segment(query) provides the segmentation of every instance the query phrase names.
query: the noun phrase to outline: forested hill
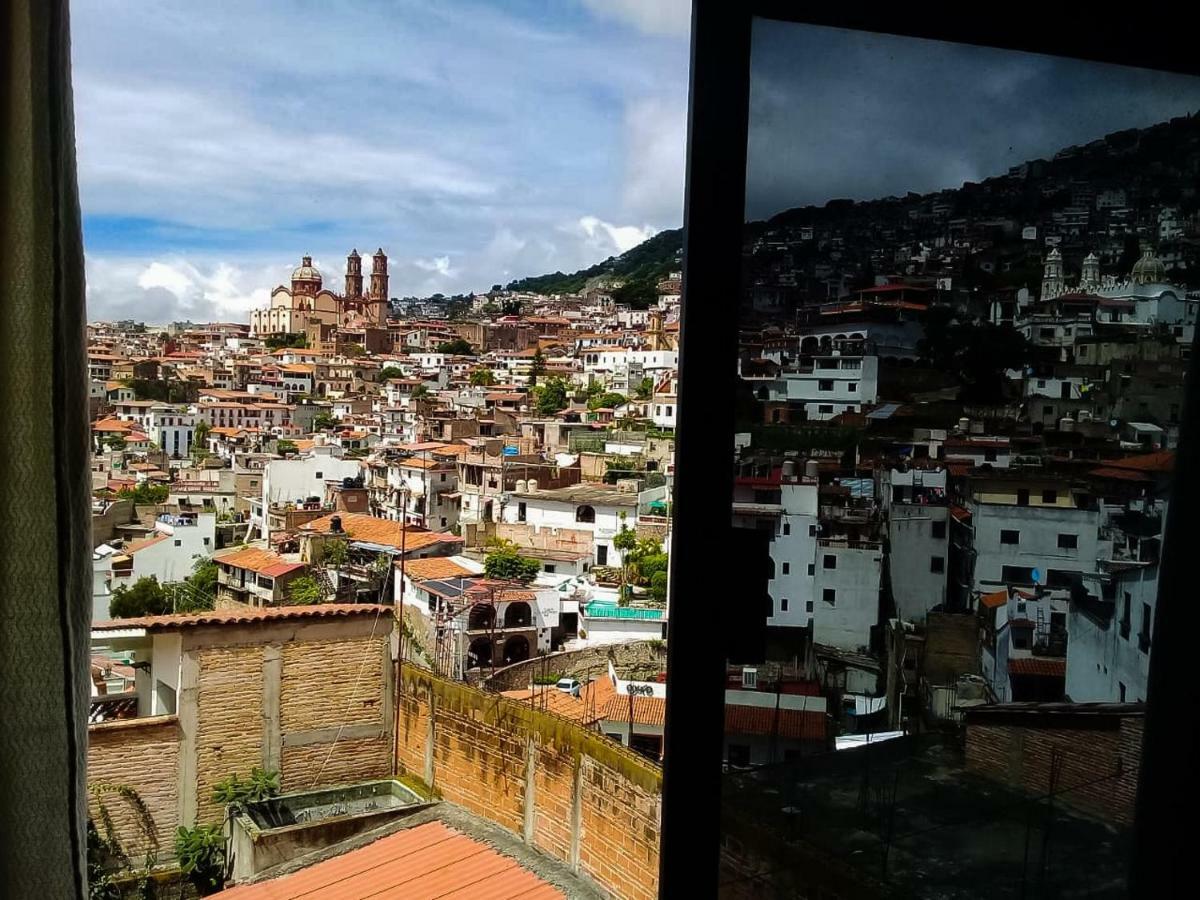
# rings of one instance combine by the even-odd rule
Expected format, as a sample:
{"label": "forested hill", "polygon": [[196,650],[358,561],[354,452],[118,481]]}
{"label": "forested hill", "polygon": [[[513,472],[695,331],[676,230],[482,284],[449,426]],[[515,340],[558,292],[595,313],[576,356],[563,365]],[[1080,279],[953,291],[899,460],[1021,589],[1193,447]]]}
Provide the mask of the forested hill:
{"label": "forested hill", "polygon": [[571,274],[559,272],[515,280],[506,285],[508,290],[525,291],[548,294],[577,292],[583,289],[589,281],[606,279],[622,283],[613,292],[614,299],[631,305],[636,308],[646,308],[656,299],[656,285],[671,272],[679,270],[682,250],[682,228],[660,232],[627,252]]}

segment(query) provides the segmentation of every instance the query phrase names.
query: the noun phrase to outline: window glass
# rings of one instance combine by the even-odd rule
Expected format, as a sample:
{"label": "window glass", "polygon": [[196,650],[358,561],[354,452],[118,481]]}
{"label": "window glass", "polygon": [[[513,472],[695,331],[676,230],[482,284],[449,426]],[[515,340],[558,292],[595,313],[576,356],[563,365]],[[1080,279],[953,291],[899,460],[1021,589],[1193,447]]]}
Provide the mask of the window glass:
{"label": "window glass", "polygon": [[[739,332],[736,470],[766,473],[737,491],[775,489],[779,514],[798,527],[773,529],[764,552],[780,562],[764,580],[767,619],[745,624],[746,641],[729,667],[755,667],[757,691],[778,692],[780,714],[754,735],[741,718],[727,713],[727,743],[749,746],[748,762],[728,771],[723,816],[729,846],[762,849],[741,871],[760,875],[752,890],[765,896],[867,895],[872,877],[900,893],[1022,896],[1023,840],[1010,843],[1008,810],[1043,803],[1050,777],[1057,783],[1051,843],[1075,844],[1090,871],[1123,885],[1133,793],[1101,809],[1067,786],[1096,778],[1110,800],[1137,781],[1092,735],[1066,731],[1071,703],[1114,703],[1113,738],[1142,712],[1118,706],[1145,697],[1163,532],[1200,271],[1191,166],[1200,166],[1200,82],[1194,79],[981,48],[759,20],[753,30]],[[1039,892],[1069,892],[1074,876],[1057,852],[1039,868]],[[1063,768],[1036,768],[1026,748],[1052,741]],[[967,842],[942,874],[935,847],[951,835]],[[1086,838],[1092,826],[1122,835],[1110,853]],[[1036,721],[1003,712],[1013,704],[1045,704]],[[824,870],[861,875],[852,890]]]}

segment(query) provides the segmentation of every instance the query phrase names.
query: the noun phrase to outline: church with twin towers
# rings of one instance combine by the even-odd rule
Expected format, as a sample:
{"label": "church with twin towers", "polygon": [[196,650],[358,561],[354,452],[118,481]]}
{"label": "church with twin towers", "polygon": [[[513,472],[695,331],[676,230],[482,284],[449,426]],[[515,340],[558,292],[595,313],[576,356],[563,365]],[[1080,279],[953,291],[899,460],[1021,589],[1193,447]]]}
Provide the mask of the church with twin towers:
{"label": "church with twin towers", "polygon": [[303,257],[300,265],[293,270],[289,285],[280,285],[273,289],[268,308],[251,311],[251,334],[258,336],[303,333],[312,324],[319,323],[345,329],[386,328],[389,293],[388,259],[381,247],[373,256],[368,289],[364,293],[364,279],[361,256],[355,248],[347,257],[343,292],[339,294],[324,286],[322,274],[314,265],[310,256]]}

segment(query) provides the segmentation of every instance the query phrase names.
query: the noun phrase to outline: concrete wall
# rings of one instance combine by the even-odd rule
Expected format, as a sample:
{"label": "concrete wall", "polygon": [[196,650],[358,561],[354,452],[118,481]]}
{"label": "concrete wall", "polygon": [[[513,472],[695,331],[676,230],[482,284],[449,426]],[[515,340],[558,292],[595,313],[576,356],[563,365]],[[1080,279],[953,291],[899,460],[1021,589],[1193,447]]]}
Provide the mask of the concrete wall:
{"label": "concrete wall", "polygon": [[[879,622],[879,598],[883,550],[878,546],[859,547],[817,546],[816,551],[814,595],[814,642],[853,651],[870,645],[870,628]],[[837,561],[834,568],[825,568],[825,559],[829,555]],[[824,599],[826,589],[834,590],[834,600],[831,604]]]}
{"label": "concrete wall", "polygon": [[658,845],[661,810],[661,768],[604,737],[551,714],[433,676],[427,672],[405,665],[402,675],[398,736],[398,762],[404,771],[421,779],[443,797],[522,836],[526,843],[564,862],[619,900],[654,900],[657,896]]}
{"label": "concrete wall", "polygon": [[[1145,701],[1151,648],[1142,651],[1139,640],[1141,630],[1143,603],[1151,607],[1151,627],[1155,618],[1158,587],[1158,565],[1122,573],[1115,587],[1115,604],[1111,620],[1097,619],[1073,603],[1068,613],[1067,628],[1069,636],[1065,693],[1074,702],[1102,701],[1121,702]],[[1121,626],[1126,602],[1130,609],[1128,634],[1123,635]]]}
{"label": "concrete wall", "polygon": [[[975,564],[975,588],[983,592],[995,591],[1002,580],[1004,565],[1040,569],[1044,583],[1048,569],[1089,573],[1095,570],[1100,548],[1099,535],[1099,511],[1060,506],[1034,505],[1024,507],[987,503],[973,504],[974,548],[977,554]],[[1058,534],[1077,534],[1077,546],[1075,550],[1058,549]],[[1001,530],[1019,531],[1019,544],[1001,544]]]}
{"label": "concrete wall", "polygon": [[[892,504],[888,514],[889,553],[888,557],[889,579],[898,617],[909,622],[924,622],[930,609],[945,602],[949,567],[948,508],[943,506]],[[941,572],[934,572],[933,558],[941,558]],[[934,537],[935,523],[940,523],[942,538]]]}
{"label": "concrete wall", "polygon": [[498,671],[484,682],[484,688],[496,692],[528,688],[533,675],[541,674],[544,665],[547,672],[581,679],[605,676],[610,660],[618,671],[636,679],[647,679],[666,669],[666,649],[664,643],[632,642],[624,644],[570,651],[548,655],[544,659],[533,659],[512,665]]}
{"label": "concrete wall", "polygon": [[[1057,753],[1061,761],[1054,800],[1105,820],[1129,826],[1133,820],[1142,746],[1143,718],[1140,713],[1106,716],[1073,714],[1068,711],[1060,716],[1028,716],[1029,725],[1018,724],[1017,716],[978,712],[967,714],[966,761],[969,770],[998,780],[1034,794],[1045,796],[1049,789],[1052,755]],[[991,707],[999,713],[1004,707]]]}

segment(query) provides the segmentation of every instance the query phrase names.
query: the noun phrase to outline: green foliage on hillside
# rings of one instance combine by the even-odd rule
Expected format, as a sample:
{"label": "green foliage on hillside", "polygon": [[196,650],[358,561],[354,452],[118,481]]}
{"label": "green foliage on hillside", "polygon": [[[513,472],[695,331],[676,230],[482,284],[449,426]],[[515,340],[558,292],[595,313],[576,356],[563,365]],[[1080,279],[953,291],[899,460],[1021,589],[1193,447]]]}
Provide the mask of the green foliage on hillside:
{"label": "green foliage on hillside", "polygon": [[582,290],[590,279],[603,277],[624,282],[621,287],[614,289],[613,296],[617,302],[628,303],[635,308],[646,308],[655,300],[657,283],[679,268],[679,255],[682,249],[682,229],[674,229],[661,232],[621,255],[570,274],[558,272],[515,280],[506,285],[508,290],[525,291],[550,294],[559,293],[573,293]]}
{"label": "green foliage on hillside", "polygon": [[277,335],[269,335],[264,340],[264,344],[267,349],[272,350],[287,348],[303,349],[307,347],[307,335],[302,332],[298,333],[288,333]]}

